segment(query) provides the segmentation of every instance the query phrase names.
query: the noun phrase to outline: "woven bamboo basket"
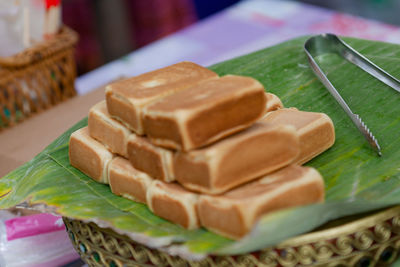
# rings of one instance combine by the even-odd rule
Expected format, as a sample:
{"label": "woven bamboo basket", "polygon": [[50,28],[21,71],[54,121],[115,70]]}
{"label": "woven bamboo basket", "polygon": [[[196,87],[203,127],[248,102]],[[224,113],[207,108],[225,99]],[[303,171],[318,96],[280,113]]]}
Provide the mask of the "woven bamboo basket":
{"label": "woven bamboo basket", "polygon": [[53,38],[38,44],[11,57],[0,57],[0,131],[5,128],[13,125],[36,113],[46,109],[62,101],[75,95],[74,82],[76,75],[76,66],[74,58],[74,47],[78,39],[77,33],[66,27],[65,27]]}
{"label": "woven bamboo basket", "polygon": [[96,267],[105,266],[115,267],[142,266],[174,266],[209,267],[220,266],[224,267],[233,266],[247,267],[258,266],[268,267],[317,266],[337,267],[342,266],[368,267],[373,266],[388,266],[397,258],[400,247],[400,207],[394,207],[358,218],[343,219],[330,224],[319,230],[293,238],[275,246],[244,255],[226,256],[209,256],[200,261],[188,261],[179,257],[169,255],[161,250],[151,249],[133,241],[127,237],[116,233],[112,230],[101,228],[93,223],[86,223],[76,220],[64,218],[67,231],[74,247],[84,261],[90,266]]}

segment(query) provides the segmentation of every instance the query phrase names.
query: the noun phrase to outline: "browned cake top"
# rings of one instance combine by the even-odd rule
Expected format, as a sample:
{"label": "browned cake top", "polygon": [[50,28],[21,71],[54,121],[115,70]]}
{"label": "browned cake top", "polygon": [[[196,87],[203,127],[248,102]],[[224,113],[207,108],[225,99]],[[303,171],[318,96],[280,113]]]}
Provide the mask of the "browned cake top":
{"label": "browned cake top", "polygon": [[113,92],[128,98],[139,99],[146,98],[159,95],[166,91],[187,87],[200,81],[208,78],[217,77],[217,74],[208,69],[191,62],[182,62],[176,64],[127,79],[113,83],[110,86]]}
{"label": "browned cake top", "polygon": [[241,186],[226,193],[220,196],[221,198],[237,200],[252,198],[262,195],[267,194],[272,191],[286,183],[296,180],[300,179],[307,173],[309,169],[295,165],[290,166],[282,169],[272,174],[266,176],[258,180]]}
{"label": "browned cake top", "polygon": [[250,92],[259,91],[264,92],[263,86],[255,79],[248,77],[228,75],[218,79],[213,79],[199,83],[186,90],[180,91],[172,95],[166,97],[148,106],[147,111],[157,111],[168,112],[176,110],[194,109],[201,106],[208,105],[212,103],[216,104],[221,101],[228,99],[235,95],[241,95]]}
{"label": "browned cake top", "polygon": [[321,118],[325,114],[312,112],[299,111],[295,109],[279,109],[281,110],[274,111],[270,113],[265,117],[261,120],[271,123],[276,124],[288,124],[294,126],[298,130],[310,124],[314,121],[316,121]]}

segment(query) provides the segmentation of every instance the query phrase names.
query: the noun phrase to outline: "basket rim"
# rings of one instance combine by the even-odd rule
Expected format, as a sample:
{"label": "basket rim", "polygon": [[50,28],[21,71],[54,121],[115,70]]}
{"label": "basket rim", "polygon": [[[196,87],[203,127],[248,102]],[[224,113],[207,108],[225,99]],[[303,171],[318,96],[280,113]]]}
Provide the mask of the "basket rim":
{"label": "basket rim", "polygon": [[297,246],[309,243],[317,242],[323,240],[328,240],[336,238],[342,235],[348,235],[359,231],[362,229],[373,227],[379,223],[390,219],[396,216],[400,215],[400,205],[398,206],[394,206],[378,210],[373,213],[351,221],[333,227],[329,227],[325,229],[313,231],[311,232],[302,234],[285,240],[277,245],[277,247]]}
{"label": "basket rim", "polygon": [[67,26],[63,25],[59,33],[52,38],[35,44],[25,50],[11,56],[5,57],[0,57],[0,67],[10,68],[14,68],[23,67],[30,64],[48,57],[58,52],[69,48],[77,43],[79,37],[77,33],[73,30]]}
{"label": "basket rim", "polygon": [[[400,215],[400,205],[398,205],[378,210],[372,213],[345,223],[332,227],[298,235],[285,240],[275,245],[258,250],[259,251],[267,249],[282,249],[290,247],[299,247],[305,245],[338,238],[341,236],[347,236],[368,228],[374,227],[378,224],[394,218]],[[111,228],[108,227],[104,228],[93,222],[87,222],[80,220],[63,216],[63,220],[69,222],[74,221],[86,224],[91,224],[100,231],[130,242],[138,243],[144,246],[147,246],[137,241],[132,239],[126,235],[118,233]],[[238,254],[228,254],[224,253],[210,254],[212,256],[233,256]],[[158,250],[161,248],[152,248]]]}

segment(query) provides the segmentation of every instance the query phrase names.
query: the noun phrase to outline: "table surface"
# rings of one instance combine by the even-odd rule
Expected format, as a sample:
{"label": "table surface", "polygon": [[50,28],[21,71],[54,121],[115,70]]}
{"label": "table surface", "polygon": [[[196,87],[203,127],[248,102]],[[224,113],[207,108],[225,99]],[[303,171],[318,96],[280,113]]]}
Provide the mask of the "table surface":
{"label": "table surface", "polygon": [[185,60],[195,62],[201,65],[206,66],[258,50],[299,36],[329,32],[335,34],[395,43],[400,43],[400,27],[347,15],[301,3],[283,0],[247,0],[222,11],[185,29],[135,51],[122,58],[118,59],[80,77],[76,81],[76,87],[79,94],[84,94],[121,76],[128,77],[136,75]]}

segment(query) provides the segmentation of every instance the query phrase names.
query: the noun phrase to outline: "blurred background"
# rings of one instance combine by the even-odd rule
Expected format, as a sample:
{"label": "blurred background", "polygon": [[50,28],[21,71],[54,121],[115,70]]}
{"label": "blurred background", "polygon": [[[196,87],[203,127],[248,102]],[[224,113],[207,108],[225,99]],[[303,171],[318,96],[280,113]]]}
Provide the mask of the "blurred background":
{"label": "blurred background", "polygon": [[121,56],[190,25],[215,13],[240,1],[237,0],[122,0],[63,0],[63,22],[79,33],[80,39],[77,49],[78,69],[79,75]]}
{"label": "blurred background", "polygon": [[[137,49],[210,16],[225,8],[240,2],[239,0],[112,0],[63,0],[63,22],[79,33],[80,39],[77,50],[78,76]],[[400,25],[400,0],[296,0],[301,2],[367,18],[395,25]]]}

